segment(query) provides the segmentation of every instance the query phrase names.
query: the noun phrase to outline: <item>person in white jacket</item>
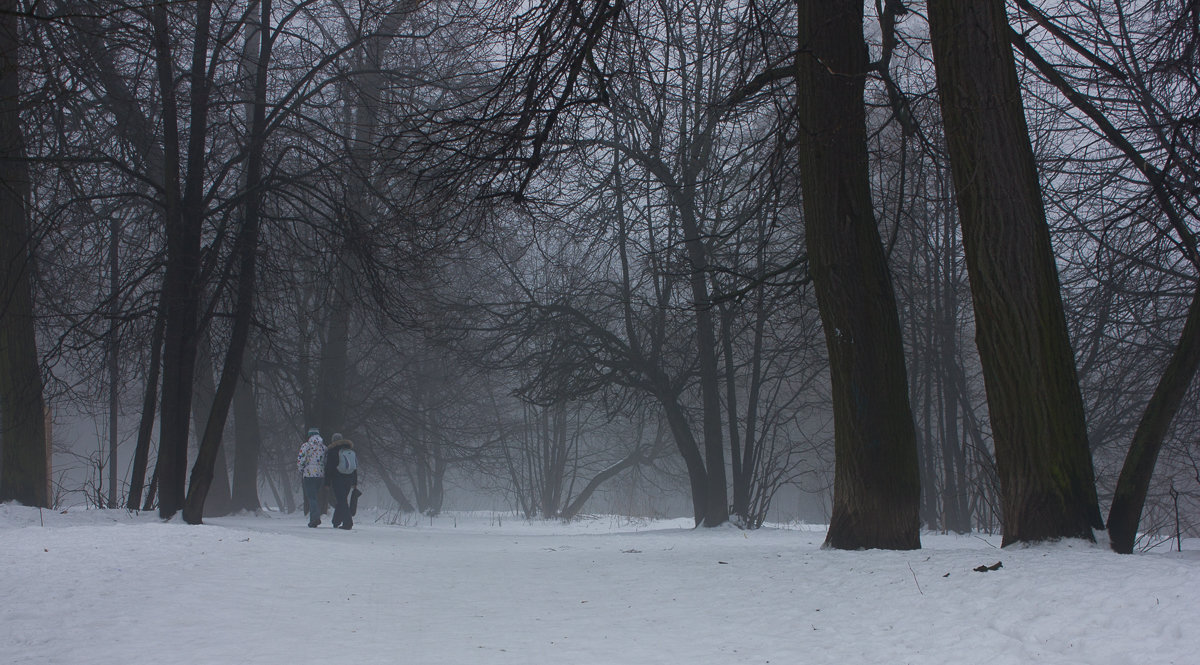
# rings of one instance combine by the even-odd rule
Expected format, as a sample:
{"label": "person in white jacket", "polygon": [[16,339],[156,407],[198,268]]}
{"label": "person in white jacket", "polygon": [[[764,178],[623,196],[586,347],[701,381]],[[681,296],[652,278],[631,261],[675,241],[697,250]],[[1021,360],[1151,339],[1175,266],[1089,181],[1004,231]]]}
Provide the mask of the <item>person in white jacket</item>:
{"label": "person in white jacket", "polygon": [[308,527],[313,528],[319,527],[321,512],[319,495],[324,479],[326,455],[326,447],[318,429],[314,427],[308,430],[308,438],[301,444],[297,458],[297,465],[302,478],[302,486],[305,511],[309,517]]}

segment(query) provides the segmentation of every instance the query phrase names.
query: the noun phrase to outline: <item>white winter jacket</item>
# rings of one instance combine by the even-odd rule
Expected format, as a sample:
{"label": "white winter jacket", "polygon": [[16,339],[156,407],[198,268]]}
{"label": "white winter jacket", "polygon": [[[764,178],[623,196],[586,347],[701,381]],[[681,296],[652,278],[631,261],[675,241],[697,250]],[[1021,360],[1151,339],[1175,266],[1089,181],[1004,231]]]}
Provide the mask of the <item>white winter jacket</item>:
{"label": "white winter jacket", "polygon": [[326,447],[321,435],[313,435],[301,445],[297,458],[298,470],[303,477],[323,477],[326,454]]}

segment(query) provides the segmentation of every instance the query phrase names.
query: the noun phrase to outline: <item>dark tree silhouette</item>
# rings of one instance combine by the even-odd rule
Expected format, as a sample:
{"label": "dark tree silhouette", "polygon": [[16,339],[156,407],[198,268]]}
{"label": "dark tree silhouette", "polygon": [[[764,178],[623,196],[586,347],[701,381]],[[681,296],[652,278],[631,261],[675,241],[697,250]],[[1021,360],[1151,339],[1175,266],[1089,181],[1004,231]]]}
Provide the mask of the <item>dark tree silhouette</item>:
{"label": "dark tree silhouette", "polygon": [[1083,409],[1037,173],[1021,100],[1004,2],[995,0],[962,3],[951,0],[929,0],[929,17],[939,90],[976,316],[976,334],[992,420],[1004,518],[1002,543],[1029,542],[1068,537],[1093,538],[1092,528],[1102,528]]}
{"label": "dark tree silhouette", "polygon": [[811,1],[799,3],[800,50],[797,59],[800,167],[809,267],[823,324],[829,356],[835,424],[835,481],[833,510],[826,545],[843,549],[874,548],[919,549],[920,479],[914,426],[910,407],[901,335],[892,284],[874,213],[869,184],[865,110],[863,92],[869,65],[862,32],[863,4],[853,0]]}
{"label": "dark tree silhouette", "polygon": [[33,256],[27,206],[30,186],[20,115],[19,23],[17,0],[1,0],[0,5],[0,444],[3,448],[0,466],[0,501],[15,500],[30,506],[48,506],[47,447],[41,377],[35,336],[31,279]]}

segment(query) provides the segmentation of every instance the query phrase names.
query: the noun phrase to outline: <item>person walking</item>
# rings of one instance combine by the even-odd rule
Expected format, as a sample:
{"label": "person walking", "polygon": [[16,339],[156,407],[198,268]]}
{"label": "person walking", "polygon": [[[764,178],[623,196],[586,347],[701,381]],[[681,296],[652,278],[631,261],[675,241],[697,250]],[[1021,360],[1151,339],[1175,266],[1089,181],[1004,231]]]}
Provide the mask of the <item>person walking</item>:
{"label": "person walking", "polygon": [[315,528],[320,524],[321,509],[319,499],[319,494],[323,483],[327,453],[326,447],[318,429],[314,427],[308,430],[308,438],[301,444],[297,458],[297,465],[302,478],[302,487],[305,510],[309,517],[308,527]]}
{"label": "person walking", "polygon": [[332,442],[326,453],[324,472],[326,485],[332,488],[335,504],[332,521],[334,527],[349,530],[353,525],[352,513],[348,498],[350,493],[357,485],[357,461],[352,442],[339,434],[334,434]]}

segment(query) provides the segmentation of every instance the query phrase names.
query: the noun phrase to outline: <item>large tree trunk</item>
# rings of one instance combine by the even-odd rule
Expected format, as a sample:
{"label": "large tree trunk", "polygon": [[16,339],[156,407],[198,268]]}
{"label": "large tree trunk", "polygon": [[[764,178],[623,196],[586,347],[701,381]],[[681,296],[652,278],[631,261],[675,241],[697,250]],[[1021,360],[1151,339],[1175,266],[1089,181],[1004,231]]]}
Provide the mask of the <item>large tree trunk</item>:
{"label": "large tree trunk", "polygon": [[862,29],[863,3],[850,0],[805,0],[799,3],[800,52],[798,62],[801,179],[809,265],[829,353],[835,431],[835,483],[833,508],[826,546],[842,549],[876,548],[919,549],[920,480],[914,425],[910,408],[901,336],[893,289],[870,196],[863,92],[867,66]]}
{"label": "large tree trunk", "polygon": [[1020,96],[1003,0],[929,0],[932,42],[953,178],[957,192],[967,265],[974,297],[977,339],[991,414],[1004,513],[1003,544],[1070,537],[1093,539],[1092,528],[1102,528],[1087,437],[1084,413],[1037,174]]}
{"label": "large tree trunk", "polygon": [[33,256],[26,201],[30,186],[19,113],[21,100],[18,56],[19,34],[18,6],[15,0],[0,0],[0,262],[0,355],[0,444],[3,448],[0,458],[0,502],[14,500],[30,506],[48,507],[47,458],[47,439],[41,377],[36,344],[31,276]]}
{"label": "large tree trunk", "polygon": [[[213,482],[214,470],[221,459],[220,450],[223,433],[232,401],[240,379],[244,351],[249,334],[252,312],[252,303],[255,290],[255,257],[257,245],[257,220],[252,231],[246,229],[250,222],[246,221],[238,242],[239,262],[239,280],[236,299],[234,324],[220,379],[205,426],[193,468],[183,511],[184,520],[190,524],[200,524],[205,513],[206,504]],[[227,479],[225,469],[220,470]],[[224,500],[228,507],[228,494]]]}

